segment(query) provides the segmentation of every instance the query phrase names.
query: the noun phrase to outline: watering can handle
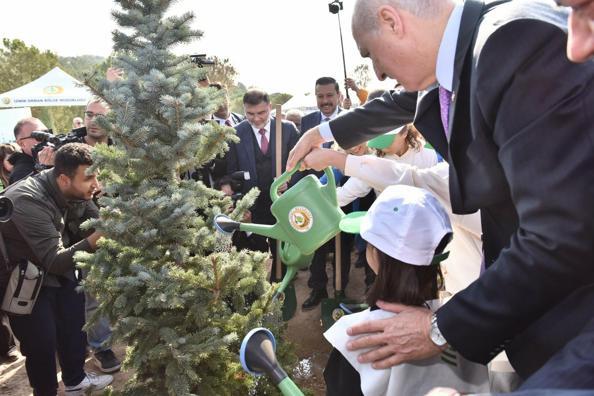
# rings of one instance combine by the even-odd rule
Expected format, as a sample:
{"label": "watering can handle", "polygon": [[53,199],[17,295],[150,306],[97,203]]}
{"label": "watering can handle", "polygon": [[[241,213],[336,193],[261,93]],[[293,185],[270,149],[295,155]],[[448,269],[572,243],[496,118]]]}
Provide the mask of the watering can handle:
{"label": "watering can handle", "polygon": [[[299,170],[301,164],[300,160],[291,171],[286,171],[278,178],[272,183],[270,190],[270,194],[272,202],[279,198],[278,189],[281,185],[289,181],[292,176]],[[326,187],[329,190],[328,193],[333,201],[336,201],[336,185],[334,175],[331,168],[328,167],[324,169],[324,171],[328,179]]]}

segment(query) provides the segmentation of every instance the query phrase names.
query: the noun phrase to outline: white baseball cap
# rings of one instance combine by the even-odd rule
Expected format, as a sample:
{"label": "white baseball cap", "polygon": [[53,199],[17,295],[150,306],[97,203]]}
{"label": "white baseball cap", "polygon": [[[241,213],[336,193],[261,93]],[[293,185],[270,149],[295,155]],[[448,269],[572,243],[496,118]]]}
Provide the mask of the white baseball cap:
{"label": "white baseball cap", "polygon": [[448,215],[443,207],[433,195],[427,191],[419,188],[401,185],[394,185],[385,189],[376,200],[367,212],[354,212],[344,217],[340,223],[340,230],[351,233],[360,233],[362,238],[386,254],[405,263],[422,266],[433,264],[435,250],[446,234],[453,233]]}

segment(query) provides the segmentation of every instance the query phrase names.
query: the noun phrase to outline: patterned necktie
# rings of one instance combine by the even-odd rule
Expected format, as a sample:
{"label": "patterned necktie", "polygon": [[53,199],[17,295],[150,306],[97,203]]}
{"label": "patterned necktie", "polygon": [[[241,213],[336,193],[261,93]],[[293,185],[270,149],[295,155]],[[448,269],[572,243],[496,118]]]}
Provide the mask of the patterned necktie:
{"label": "patterned necktie", "polygon": [[266,129],[263,128],[259,130],[259,132],[261,135],[261,139],[260,148],[262,153],[265,154],[268,152],[268,148],[269,142],[267,138],[266,137]]}
{"label": "patterned necktie", "polygon": [[448,141],[450,136],[449,127],[449,113],[451,102],[452,92],[440,86],[439,89],[439,99],[441,118],[442,124]]}

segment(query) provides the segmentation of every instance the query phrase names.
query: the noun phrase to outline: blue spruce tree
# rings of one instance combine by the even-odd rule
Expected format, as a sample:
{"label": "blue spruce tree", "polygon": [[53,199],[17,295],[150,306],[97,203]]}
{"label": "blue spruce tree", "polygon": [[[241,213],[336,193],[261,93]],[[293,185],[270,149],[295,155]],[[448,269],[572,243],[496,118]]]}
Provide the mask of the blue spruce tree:
{"label": "blue spruce tree", "polygon": [[[211,221],[216,214],[229,211],[232,204],[230,199],[198,182],[179,178],[183,172],[203,165],[225,151],[228,142],[236,139],[233,129],[202,121],[218,107],[222,99],[219,92],[206,88],[198,88],[197,83],[204,71],[196,67],[185,57],[174,56],[170,50],[175,46],[199,38],[202,33],[191,28],[192,13],[168,17],[164,16],[173,0],[116,0],[120,7],[112,13],[122,30],[114,32],[114,66],[124,69],[124,78],[114,82],[99,81],[93,90],[110,105],[111,114],[98,120],[109,133],[115,144],[96,146],[93,169],[98,170],[105,194],[101,199],[101,218],[86,224],[102,231],[104,235],[95,254],[78,254],[79,263],[90,272],[83,286],[96,295],[101,304],[98,314],[108,315],[114,325],[114,338],[128,345],[125,364],[135,373],[121,392],[126,395],[191,395],[274,394],[274,389],[264,389],[265,380],[258,383],[241,371],[238,352],[242,336],[255,326],[268,326],[278,335],[282,330],[279,304],[272,299],[273,290],[266,280],[266,254],[230,249],[227,241],[217,237]],[[256,197],[255,191],[236,204],[230,215],[238,220]]]}

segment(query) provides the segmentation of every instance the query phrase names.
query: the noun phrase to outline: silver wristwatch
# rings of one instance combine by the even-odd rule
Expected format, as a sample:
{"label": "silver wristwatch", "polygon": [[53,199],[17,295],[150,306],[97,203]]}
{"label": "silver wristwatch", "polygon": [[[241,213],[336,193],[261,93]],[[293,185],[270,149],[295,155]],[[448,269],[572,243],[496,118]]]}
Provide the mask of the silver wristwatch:
{"label": "silver wristwatch", "polygon": [[437,318],[435,314],[433,314],[431,320],[430,337],[432,342],[438,346],[441,347],[448,343],[447,342],[440,331],[437,324]]}

